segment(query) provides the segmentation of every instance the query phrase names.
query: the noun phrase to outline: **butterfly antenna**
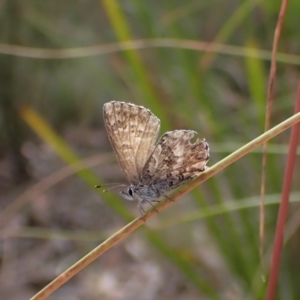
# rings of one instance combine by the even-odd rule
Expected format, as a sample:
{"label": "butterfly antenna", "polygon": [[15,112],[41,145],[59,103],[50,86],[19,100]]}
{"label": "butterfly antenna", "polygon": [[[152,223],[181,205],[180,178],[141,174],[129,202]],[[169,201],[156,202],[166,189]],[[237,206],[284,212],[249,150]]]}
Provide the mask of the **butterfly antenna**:
{"label": "butterfly antenna", "polygon": [[93,186],[96,188],[101,188],[105,186],[113,186],[109,188],[108,189],[104,189],[103,192],[106,192],[115,188],[122,186],[127,186],[126,184],[120,183],[110,183],[112,184],[97,185]]}

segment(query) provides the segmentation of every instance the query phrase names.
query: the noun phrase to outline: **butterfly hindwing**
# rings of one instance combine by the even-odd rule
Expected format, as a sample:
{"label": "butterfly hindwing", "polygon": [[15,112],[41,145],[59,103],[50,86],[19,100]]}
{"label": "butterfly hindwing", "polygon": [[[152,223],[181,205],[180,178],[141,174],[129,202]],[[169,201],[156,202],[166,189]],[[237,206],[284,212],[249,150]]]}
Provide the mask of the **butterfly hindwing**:
{"label": "butterfly hindwing", "polygon": [[153,152],[150,156],[143,170],[142,176],[143,180],[142,183],[147,185],[152,184],[157,185],[157,187],[167,190],[175,188],[186,181],[191,179],[205,170],[206,164],[209,158],[209,150],[208,145],[205,141],[205,139],[197,140],[193,145],[190,141],[196,134],[196,132],[189,130],[175,130],[164,134],[159,140]]}

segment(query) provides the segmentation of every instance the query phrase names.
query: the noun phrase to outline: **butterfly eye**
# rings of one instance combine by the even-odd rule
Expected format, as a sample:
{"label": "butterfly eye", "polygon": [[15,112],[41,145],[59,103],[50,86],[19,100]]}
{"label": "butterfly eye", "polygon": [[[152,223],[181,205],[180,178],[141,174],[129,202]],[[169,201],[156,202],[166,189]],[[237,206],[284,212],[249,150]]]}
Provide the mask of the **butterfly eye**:
{"label": "butterfly eye", "polygon": [[128,194],[132,197],[133,196],[133,192],[132,188],[129,188],[128,190]]}

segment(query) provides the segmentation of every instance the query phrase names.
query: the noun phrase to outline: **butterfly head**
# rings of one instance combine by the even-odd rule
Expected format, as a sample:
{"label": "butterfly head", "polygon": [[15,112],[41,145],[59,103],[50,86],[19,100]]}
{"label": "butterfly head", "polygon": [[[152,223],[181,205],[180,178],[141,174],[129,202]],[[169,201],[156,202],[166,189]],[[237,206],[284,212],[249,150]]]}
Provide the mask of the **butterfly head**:
{"label": "butterfly head", "polygon": [[135,199],[135,191],[133,186],[129,186],[126,190],[120,191],[120,193],[126,200],[130,200],[131,201]]}

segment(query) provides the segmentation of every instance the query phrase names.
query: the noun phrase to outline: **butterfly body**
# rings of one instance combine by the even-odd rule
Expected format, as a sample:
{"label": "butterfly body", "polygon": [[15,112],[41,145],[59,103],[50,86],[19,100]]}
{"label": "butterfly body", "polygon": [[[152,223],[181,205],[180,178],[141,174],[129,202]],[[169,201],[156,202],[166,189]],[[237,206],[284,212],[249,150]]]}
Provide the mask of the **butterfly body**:
{"label": "butterfly body", "polygon": [[148,203],[155,202],[162,197],[166,197],[166,193],[178,187],[184,183],[194,178],[206,169],[206,164],[209,158],[209,146],[204,139],[198,139],[193,145],[190,141],[196,135],[196,131],[186,130],[176,130],[167,132],[156,142],[160,126],[160,120],[144,107],[122,102],[112,101],[104,105],[104,118],[108,136],[118,159],[120,165],[130,185],[125,191],[121,191],[121,195],[128,200],[137,200],[139,209],[143,212],[142,204],[146,202]]}
{"label": "butterfly body", "polygon": [[160,198],[161,196],[159,189],[153,184],[147,186],[145,185],[131,185],[124,191],[120,192],[122,196],[128,200],[137,200],[139,204],[140,203],[151,202]]}

